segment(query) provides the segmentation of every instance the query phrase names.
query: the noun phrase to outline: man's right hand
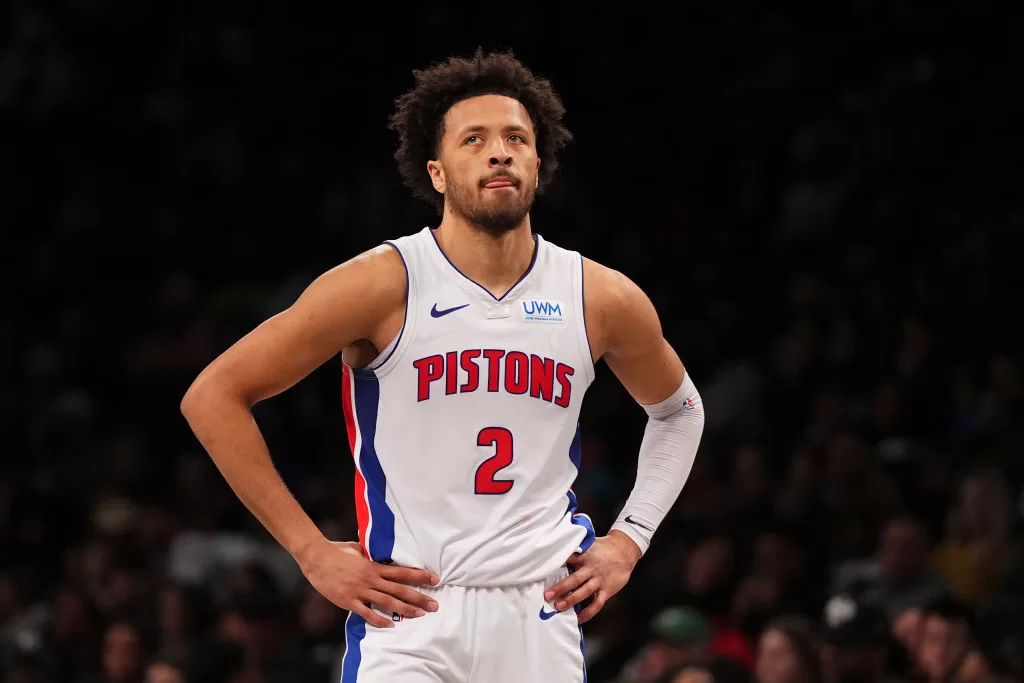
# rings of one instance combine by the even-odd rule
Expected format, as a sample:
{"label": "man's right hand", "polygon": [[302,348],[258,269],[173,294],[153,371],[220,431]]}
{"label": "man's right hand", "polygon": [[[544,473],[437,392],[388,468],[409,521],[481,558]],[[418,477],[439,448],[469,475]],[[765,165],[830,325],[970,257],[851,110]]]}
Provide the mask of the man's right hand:
{"label": "man's right hand", "polygon": [[364,557],[359,544],[352,542],[332,542],[326,540],[298,554],[296,559],[305,577],[318,592],[338,607],[360,615],[371,625],[381,628],[394,628],[393,619],[380,615],[365,604],[371,603],[381,610],[411,618],[422,616],[428,611],[437,611],[437,602],[404,584],[435,586],[439,579],[429,571],[399,566],[377,564]]}

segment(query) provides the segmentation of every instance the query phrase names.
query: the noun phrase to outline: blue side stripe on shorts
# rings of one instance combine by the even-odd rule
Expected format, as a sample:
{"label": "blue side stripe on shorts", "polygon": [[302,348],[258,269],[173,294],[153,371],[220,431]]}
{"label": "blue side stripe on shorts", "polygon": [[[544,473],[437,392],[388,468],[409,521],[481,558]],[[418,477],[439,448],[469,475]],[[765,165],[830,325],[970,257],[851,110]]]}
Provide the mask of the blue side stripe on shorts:
{"label": "blue side stripe on shorts", "polygon": [[357,614],[350,612],[349,616],[346,621],[346,649],[343,659],[341,683],[356,683],[359,668],[361,661],[361,642],[366,634],[366,623],[364,618]]}

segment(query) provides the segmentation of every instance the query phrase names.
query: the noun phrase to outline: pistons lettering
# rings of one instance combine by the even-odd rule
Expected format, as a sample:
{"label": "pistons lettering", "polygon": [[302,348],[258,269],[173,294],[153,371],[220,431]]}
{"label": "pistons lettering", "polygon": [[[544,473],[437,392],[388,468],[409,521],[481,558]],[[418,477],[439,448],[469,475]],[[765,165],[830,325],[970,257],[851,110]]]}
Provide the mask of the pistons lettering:
{"label": "pistons lettering", "polygon": [[417,401],[429,400],[434,386],[446,395],[481,391],[526,395],[566,408],[570,405],[572,387],[570,379],[575,371],[571,366],[534,354],[496,349],[470,349],[459,352],[453,351],[425,357],[412,362],[417,371]]}

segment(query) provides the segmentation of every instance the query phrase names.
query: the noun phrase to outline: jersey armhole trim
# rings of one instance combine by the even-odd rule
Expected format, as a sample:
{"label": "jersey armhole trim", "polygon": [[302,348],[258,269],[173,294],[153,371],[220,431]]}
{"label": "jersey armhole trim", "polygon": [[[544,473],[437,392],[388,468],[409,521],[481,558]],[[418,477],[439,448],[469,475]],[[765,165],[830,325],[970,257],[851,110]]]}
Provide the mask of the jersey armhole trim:
{"label": "jersey armhole trim", "polygon": [[398,245],[394,241],[388,240],[383,243],[394,249],[401,259],[405,273],[406,286],[405,308],[403,324],[395,338],[374,361],[362,368],[354,369],[354,374],[372,373],[380,377],[386,374],[397,362],[401,357],[412,335],[411,331],[414,321],[411,317],[413,306],[412,300],[414,289],[411,282],[412,274],[409,268],[407,260]]}
{"label": "jersey armhole trim", "polygon": [[582,254],[579,254],[580,277],[579,295],[581,326],[579,335],[581,348],[587,362],[588,373],[588,378],[589,382],[593,382],[596,377],[596,362],[594,359],[593,352],[587,329],[585,298],[585,275],[583,258]]}

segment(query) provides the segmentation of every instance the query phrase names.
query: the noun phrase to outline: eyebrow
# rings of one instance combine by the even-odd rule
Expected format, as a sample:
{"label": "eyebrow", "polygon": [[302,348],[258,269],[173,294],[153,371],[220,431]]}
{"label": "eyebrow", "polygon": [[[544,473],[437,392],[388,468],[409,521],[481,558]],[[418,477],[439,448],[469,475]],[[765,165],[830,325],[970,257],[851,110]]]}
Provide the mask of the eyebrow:
{"label": "eyebrow", "polygon": [[[468,126],[460,130],[460,135],[466,135],[470,133],[485,132],[488,127],[477,124],[475,125]],[[518,124],[504,126],[503,129],[506,132],[520,132],[529,133],[529,130],[525,127]]]}

